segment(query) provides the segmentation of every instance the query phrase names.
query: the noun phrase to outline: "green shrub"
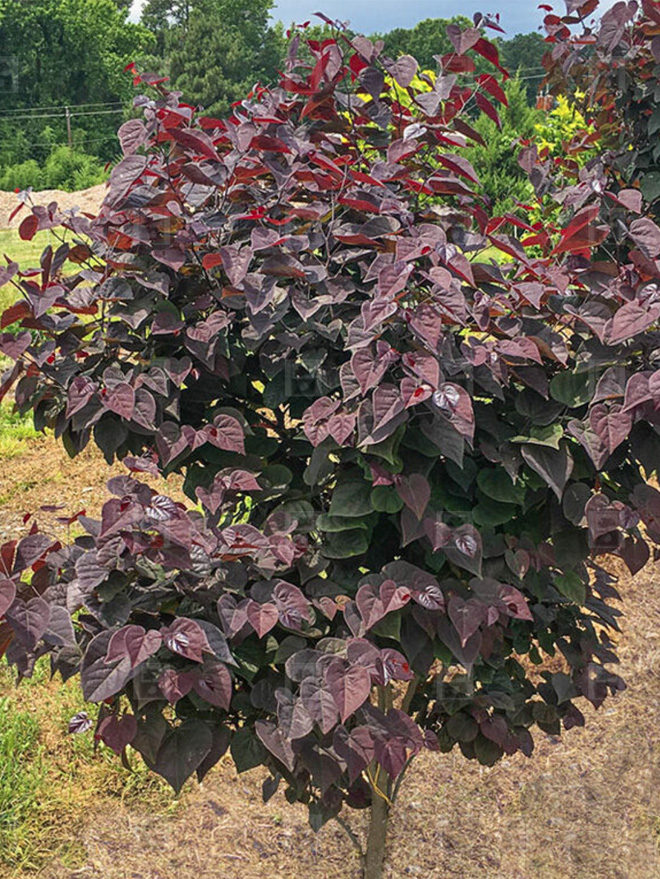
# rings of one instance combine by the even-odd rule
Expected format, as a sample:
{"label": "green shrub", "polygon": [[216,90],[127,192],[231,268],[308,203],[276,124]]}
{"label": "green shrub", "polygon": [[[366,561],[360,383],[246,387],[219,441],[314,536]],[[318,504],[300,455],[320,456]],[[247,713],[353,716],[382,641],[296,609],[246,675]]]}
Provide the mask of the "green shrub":
{"label": "green shrub", "polygon": [[88,188],[104,181],[106,177],[104,166],[97,157],[66,146],[61,145],[54,148],[42,167],[33,158],[21,163],[0,168],[0,190],[26,189],[30,187],[36,191],[46,189],[59,189],[67,191],[75,191]]}

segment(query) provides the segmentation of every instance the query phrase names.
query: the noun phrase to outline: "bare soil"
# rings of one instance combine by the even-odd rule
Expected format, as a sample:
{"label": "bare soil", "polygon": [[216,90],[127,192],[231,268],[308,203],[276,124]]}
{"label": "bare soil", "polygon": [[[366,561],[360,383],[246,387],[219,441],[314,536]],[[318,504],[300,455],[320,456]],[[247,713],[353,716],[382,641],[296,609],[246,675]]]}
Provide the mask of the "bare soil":
{"label": "bare soil", "polygon": [[[587,727],[567,732],[560,740],[538,733],[532,759],[516,755],[489,769],[467,762],[459,753],[421,756],[410,770],[392,818],[386,879],[567,879],[658,879],[660,872],[660,594],[657,571],[652,565],[636,577],[622,580],[625,616],[619,650],[629,689],[596,712],[586,705]],[[75,831],[83,854],[80,868],[65,867],[57,857],[40,873],[41,879],[276,879],[303,876],[307,879],[358,879],[360,861],[343,831],[334,822],[316,834],[308,827],[304,808],[287,804],[280,792],[265,806],[261,798],[262,772],[256,770],[239,777],[226,757],[201,787],[189,781],[179,801],[168,801],[164,808],[128,803],[99,789]],[[51,437],[28,442],[23,456],[5,463],[0,471],[0,538],[23,530],[23,514],[44,504],[64,504],[72,511],[84,506],[91,515],[99,510],[109,472],[106,463],[92,449],[71,461]],[[346,817],[358,836],[366,830],[366,815],[356,812]],[[172,481],[165,490],[178,492],[178,485]]]}
{"label": "bare soil", "polygon": [[[33,204],[47,205],[54,201],[62,208],[67,209],[78,207],[81,212],[96,213],[105,195],[106,189],[106,184],[100,184],[85,190],[71,193],[58,190],[48,190],[32,193]],[[18,204],[16,194],[12,192],[0,191],[0,229],[5,228],[17,227],[24,215],[22,211],[10,224],[9,216]]]}

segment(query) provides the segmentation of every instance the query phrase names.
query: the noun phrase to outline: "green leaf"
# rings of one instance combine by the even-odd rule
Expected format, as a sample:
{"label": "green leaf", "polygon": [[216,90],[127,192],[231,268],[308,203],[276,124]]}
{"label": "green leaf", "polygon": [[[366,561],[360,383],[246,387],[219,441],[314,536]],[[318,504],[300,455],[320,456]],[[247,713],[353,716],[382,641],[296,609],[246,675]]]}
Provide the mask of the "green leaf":
{"label": "green leaf", "polygon": [[403,501],[392,486],[376,486],[371,493],[371,503],[375,511],[393,514],[401,510],[403,506]]}
{"label": "green leaf", "polygon": [[369,455],[374,455],[382,458],[390,464],[394,468],[394,472],[401,472],[403,464],[398,454],[398,449],[406,430],[406,425],[404,424],[399,426],[395,432],[383,441],[369,446],[367,450]]}
{"label": "green leaf", "polygon": [[522,455],[527,465],[544,479],[546,483],[553,491],[561,503],[564,489],[572,473],[574,464],[573,459],[568,449],[564,446],[557,450],[546,446],[532,445],[525,444],[521,447]]}
{"label": "green leaf", "polygon": [[369,541],[368,534],[364,531],[357,528],[350,531],[344,531],[337,533],[329,533],[327,539],[321,553],[327,558],[336,559],[343,559],[363,554],[369,549]]}
{"label": "green leaf", "polygon": [[317,522],[317,526],[320,531],[331,533],[337,533],[358,528],[365,530],[369,530],[369,523],[366,519],[362,520],[353,518],[328,515],[324,513],[319,516]]}
{"label": "green leaf", "polygon": [[269,483],[273,486],[278,487],[283,487],[289,485],[293,478],[293,472],[287,467],[280,464],[273,464],[264,468],[260,475]]}
{"label": "green leaf", "polygon": [[552,424],[550,425],[532,427],[529,436],[516,436],[510,440],[514,443],[520,443],[537,444],[551,447],[557,449],[559,448],[559,444],[564,435],[564,430],[560,424]]}
{"label": "green leaf", "polygon": [[494,527],[511,521],[519,511],[517,505],[509,504],[499,503],[487,497],[482,496],[477,505],[473,510],[474,523],[481,527]]}
{"label": "green leaf", "polygon": [[332,473],[336,463],[331,460],[331,454],[337,447],[333,439],[327,439],[313,450],[309,459],[309,463],[303,474],[303,479],[306,485],[311,487],[323,483]]}
{"label": "green leaf", "polygon": [[471,458],[464,459],[462,468],[452,461],[447,461],[445,465],[447,473],[451,479],[466,492],[474,483],[478,473],[478,467],[475,461]]}
{"label": "green leaf", "polygon": [[655,171],[651,171],[640,176],[640,187],[644,196],[645,200],[651,202],[660,197],[660,172]]}
{"label": "green leaf", "polygon": [[108,463],[113,463],[115,453],[126,440],[128,436],[128,430],[125,424],[117,416],[105,416],[94,426],[94,440],[104,455],[105,459]]}
{"label": "green leaf", "polygon": [[422,421],[420,427],[422,432],[439,450],[441,454],[452,461],[460,468],[463,463],[465,440],[451,424],[447,419],[437,415],[432,422],[428,421]]}
{"label": "green leaf", "polygon": [[279,441],[274,437],[269,436],[264,433],[259,432],[255,432],[254,435],[245,435],[245,448],[248,455],[255,455],[261,458],[268,458],[276,452],[279,446]]}
{"label": "green leaf", "polygon": [[247,727],[243,727],[235,732],[232,738],[230,746],[231,754],[237,771],[241,773],[262,765],[267,758],[267,754],[265,749],[253,731]]}
{"label": "green leaf", "polygon": [[472,716],[462,712],[460,712],[450,717],[445,727],[448,733],[457,741],[473,741],[477,736],[479,732],[479,726]]}
{"label": "green leaf", "polygon": [[213,742],[213,737],[210,727],[201,720],[189,719],[179,726],[171,730],[164,738],[158,750],[157,757],[151,768],[165,778],[178,795],[186,780],[192,775],[211,749]]}
{"label": "green leaf", "polygon": [[287,502],[277,507],[275,512],[285,512],[292,520],[295,519],[298,523],[298,530],[305,533],[315,530],[318,516],[318,512],[313,507],[311,503],[303,499],[296,499]]}
{"label": "green leaf", "polygon": [[581,372],[562,371],[550,381],[550,393],[553,398],[570,408],[576,408],[588,403],[592,399],[595,389],[595,378],[592,372],[586,370]]}
{"label": "green leaf", "polygon": [[474,751],[479,763],[488,766],[493,766],[503,755],[503,749],[494,742],[479,733],[474,742]]}
{"label": "green leaf", "polygon": [[388,614],[374,626],[370,629],[370,634],[398,641],[400,640],[401,624],[402,615],[401,610]]}
{"label": "green leaf", "polygon": [[504,469],[498,468],[482,469],[477,476],[477,485],[486,496],[500,503],[507,503],[520,505],[524,500],[526,491],[525,487],[520,481],[514,483]]}
{"label": "green leaf", "polygon": [[570,571],[565,574],[559,575],[555,575],[554,582],[560,593],[570,600],[583,607],[586,600],[586,586],[578,574],[574,572]]}
{"label": "green leaf", "polygon": [[330,516],[339,516],[355,518],[365,516],[373,511],[370,492],[366,481],[351,481],[341,483],[336,486],[333,492],[329,512]]}
{"label": "green leaf", "polygon": [[531,389],[527,389],[516,395],[514,402],[515,410],[521,415],[530,420],[533,425],[548,425],[553,424],[562,411],[563,404],[550,400],[545,399],[537,393]]}

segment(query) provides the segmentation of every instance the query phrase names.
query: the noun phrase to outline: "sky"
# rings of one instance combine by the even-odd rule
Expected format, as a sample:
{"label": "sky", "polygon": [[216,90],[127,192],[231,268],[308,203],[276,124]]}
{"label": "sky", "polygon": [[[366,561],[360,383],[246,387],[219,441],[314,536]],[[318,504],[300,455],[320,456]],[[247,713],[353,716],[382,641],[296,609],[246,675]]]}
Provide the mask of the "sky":
{"label": "sky", "polygon": [[[509,38],[518,33],[526,33],[539,29],[545,13],[537,8],[538,1],[554,5],[563,15],[565,8],[563,0],[532,0],[484,0],[415,0],[407,3],[403,0],[277,0],[273,13],[273,18],[282,20],[287,26],[292,22],[300,23],[307,20],[315,20],[314,12],[321,11],[330,18],[349,22],[354,30],[367,34],[386,32],[396,27],[411,28],[425,18],[450,18],[458,14],[470,17],[476,12],[500,14],[500,23],[505,31],[504,38]],[[131,15],[132,20],[138,21],[142,0],[135,0]],[[600,7],[601,12],[613,5],[616,0],[602,0]]]}
{"label": "sky", "polygon": [[330,18],[349,21],[354,30],[365,33],[386,32],[396,27],[410,28],[425,18],[450,18],[458,14],[470,17],[476,12],[500,12],[500,24],[506,31],[508,36],[533,31],[541,25],[543,13],[536,8],[536,2],[527,3],[520,0],[498,0],[497,5],[487,9],[486,4],[478,2],[458,2],[454,0],[415,0],[411,4],[397,0],[318,0],[314,6],[314,0],[277,0],[273,17],[281,20],[286,24],[312,19],[314,11],[321,11]]}

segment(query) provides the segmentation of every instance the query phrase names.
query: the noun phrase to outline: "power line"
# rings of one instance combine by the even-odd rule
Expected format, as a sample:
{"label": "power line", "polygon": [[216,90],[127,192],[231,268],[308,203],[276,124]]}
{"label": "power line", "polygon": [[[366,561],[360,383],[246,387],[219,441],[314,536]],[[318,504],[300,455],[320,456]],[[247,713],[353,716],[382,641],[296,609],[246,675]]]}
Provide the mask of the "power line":
{"label": "power line", "polygon": [[[62,108],[62,112],[37,115],[18,116],[4,117],[9,121],[26,121],[44,119],[58,119],[65,118],[66,114],[66,108]],[[94,116],[123,113],[125,112],[123,108],[112,110],[86,111],[80,112],[71,112],[69,117],[74,118],[86,116]]]}
{"label": "power line", "polygon": [[[29,113],[33,111],[42,111],[45,113],[51,111],[59,111],[64,112],[67,105],[57,105],[53,106],[38,106],[19,108],[11,110],[1,111],[0,116],[12,116],[15,114],[22,114]],[[74,109],[96,107],[124,107],[128,102],[117,101],[109,102],[104,102],[73,104],[68,105],[70,109]]]}

